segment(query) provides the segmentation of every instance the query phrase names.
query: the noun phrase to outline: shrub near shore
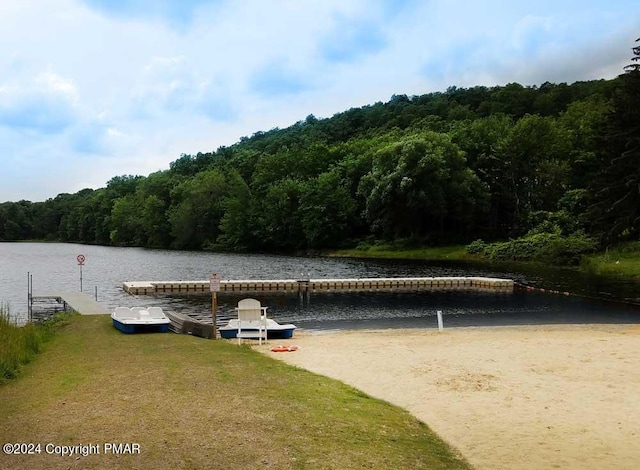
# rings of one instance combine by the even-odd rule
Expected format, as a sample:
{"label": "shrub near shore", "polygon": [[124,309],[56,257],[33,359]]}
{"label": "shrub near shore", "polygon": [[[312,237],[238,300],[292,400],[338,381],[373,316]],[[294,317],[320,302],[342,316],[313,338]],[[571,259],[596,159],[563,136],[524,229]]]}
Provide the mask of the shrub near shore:
{"label": "shrub near shore", "polygon": [[593,240],[580,232],[567,236],[556,233],[544,233],[531,233],[523,237],[503,242],[486,243],[482,240],[477,240],[467,245],[435,246],[425,246],[419,247],[396,242],[383,243],[379,242],[370,243],[366,242],[360,243],[357,248],[349,250],[345,249],[332,252],[329,256],[341,256],[367,258],[414,259],[435,261],[440,260],[465,260],[469,261],[485,259],[490,261],[543,262],[558,266],[567,265],[578,265],[584,256],[595,253],[596,244]]}
{"label": "shrub near shore", "polygon": [[594,241],[582,233],[578,232],[565,237],[557,233],[532,233],[520,238],[503,242],[499,242],[488,244],[478,239],[467,246],[466,253],[480,255],[495,261],[529,261],[546,262],[556,265],[578,265],[581,261],[583,256],[595,252],[596,245]]}

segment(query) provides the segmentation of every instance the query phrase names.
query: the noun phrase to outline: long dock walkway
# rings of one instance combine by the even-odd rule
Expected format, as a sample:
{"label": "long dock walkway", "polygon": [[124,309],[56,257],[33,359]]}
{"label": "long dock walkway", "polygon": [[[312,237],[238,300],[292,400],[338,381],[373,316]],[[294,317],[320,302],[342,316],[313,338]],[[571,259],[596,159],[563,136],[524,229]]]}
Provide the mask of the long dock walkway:
{"label": "long dock walkway", "polygon": [[110,313],[106,308],[98,303],[90,296],[82,292],[53,292],[49,293],[34,293],[31,297],[33,301],[55,301],[63,305],[65,311],[71,311],[79,313],[83,315],[108,314]]}
{"label": "long dock walkway", "polygon": [[[482,277],[410,277],[406,278],[369,278],[347,279],[316,279],[294,280],[220,280],[220,292],[261,292],[265,291],[284,292],[355,291],[409,291],[422,290],[445,291],[483,291],[512,292],[514,287],[514,280]],[[206,280],[193,281],[128,281],[123,283],[123,290],[132,295],[163,293],[202,293],[210,291],[210,281]]]}

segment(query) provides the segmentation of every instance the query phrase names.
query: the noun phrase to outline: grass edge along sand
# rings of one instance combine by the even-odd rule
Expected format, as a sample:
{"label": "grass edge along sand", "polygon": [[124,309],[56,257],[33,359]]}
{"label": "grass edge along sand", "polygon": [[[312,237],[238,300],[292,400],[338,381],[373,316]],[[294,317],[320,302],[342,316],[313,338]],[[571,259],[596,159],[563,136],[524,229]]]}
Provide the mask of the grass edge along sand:
{"label": "grass edge along sand", "polygon": [[53,443],[57,445],[101,444],[107,442],[140,444],[140,455],[94,455],[67,457],[48,455],[0,455],[0,468],[300,468],[400,468],[465,469],[470,467],[459,454],[407,411],[371,397],[345,384],[272,359],[246,346],[238,347],[235,342],[206,340],[185,335],[165,334],[123,335],[112,327],[108,316],[73,316],[36,360],[26,366],[20,378],[0,387],[0,433],[2,442]]}

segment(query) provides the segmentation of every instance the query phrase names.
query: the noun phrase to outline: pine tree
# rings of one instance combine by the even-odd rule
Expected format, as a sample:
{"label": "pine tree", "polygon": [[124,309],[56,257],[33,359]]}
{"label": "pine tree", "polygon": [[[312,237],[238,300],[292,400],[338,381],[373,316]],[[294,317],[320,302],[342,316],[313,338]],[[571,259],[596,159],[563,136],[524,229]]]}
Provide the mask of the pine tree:
{"label": "pine tree", "polygon": [[632,63],[625,67],[625,73],[619,77],[621,86],[613,99],[613,108],[608,120],[604,137],[600,143],[600,156],[603,162],[600,173],[595,177],[591,190],[593,201],[590,212],[594,231],[601,236],[603,244],[607,245],[624,240],[638,240],[640,233],[640,45],[633,48]]}

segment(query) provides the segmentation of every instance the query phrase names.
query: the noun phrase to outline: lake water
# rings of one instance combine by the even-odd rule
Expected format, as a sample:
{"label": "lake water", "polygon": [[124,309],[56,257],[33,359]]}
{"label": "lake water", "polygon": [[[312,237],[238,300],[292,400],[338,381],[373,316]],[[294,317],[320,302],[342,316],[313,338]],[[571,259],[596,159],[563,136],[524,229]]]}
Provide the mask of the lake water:
{"label": "lake water", "polygon": [[118,306],[157,306],[189,314],[208,314],[211,308],[210,294],[131,296],[122,291],[123,281],[186,280],[205,280],[215,271],[224,279],[294,279],[306,276],[313,278],[336,278],[418,276],[486,276],[512,278],[521,284],[571,292],[570,296],[548,294],[517,289],[514,294],[492,293],[435,293],[431,292],[391,293],[314,293],[303,297],[296,294],[220,294],[218,320],[223,323],[231,316],[239,299],[248,296],[256,297],[269,308],[270,316],[280,322],[292,322],[302,328],[320,330],[384,327],[436,327],[435,315],[437,310],[443,310],[446,326],[469,326],[549,323],[640,323],[640,309],[635,305],[601,300],[639,298],[638,283],[584,275],[572,270],[536,267],[518,268],[507,265],[484,265],[476,263],[442,262],[438,263],[293,256],[230,254],[122,248],[56,243],[0,243],[0,302],[8,303],[11,314],[21,322],[26,318],[28,273],[33,275],[33,292],[67,291],[80,290],[80,268],[75,260],[79,253],[87,258],[82,271],[82,291],[97,296],[99,302],[110,310]]}

